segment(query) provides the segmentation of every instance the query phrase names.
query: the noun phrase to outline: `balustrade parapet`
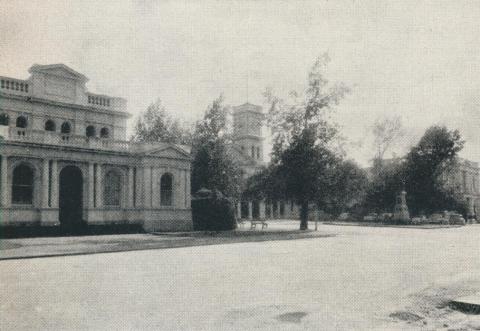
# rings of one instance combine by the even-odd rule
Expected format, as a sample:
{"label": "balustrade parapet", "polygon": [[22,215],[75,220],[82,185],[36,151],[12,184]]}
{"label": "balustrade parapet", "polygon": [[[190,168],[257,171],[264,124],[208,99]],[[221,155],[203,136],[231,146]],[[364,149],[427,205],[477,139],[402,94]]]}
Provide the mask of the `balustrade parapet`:
{"label": "balustrade parapet", "polygon": [[18,95],[30,95],[31,89],[31,87],[29,81],[12,78],[3,76],[0,76],[0,91],[11,94]]}
{"label": "balustrade parapet", "polygon": [[88,137],[80,135],[68,134],[63,134],[49,131],[39,130],[35,130],[13,127],[5,127],[8,128],[0,131],[4,131],[4,139],[7,141],[15,141],[36,143],[59,146],[67,146],[85,148],[99,150],[119,151],[130,152],[138,152],[144,150],[139,144],[128,141],[116,140],[108,138]]}

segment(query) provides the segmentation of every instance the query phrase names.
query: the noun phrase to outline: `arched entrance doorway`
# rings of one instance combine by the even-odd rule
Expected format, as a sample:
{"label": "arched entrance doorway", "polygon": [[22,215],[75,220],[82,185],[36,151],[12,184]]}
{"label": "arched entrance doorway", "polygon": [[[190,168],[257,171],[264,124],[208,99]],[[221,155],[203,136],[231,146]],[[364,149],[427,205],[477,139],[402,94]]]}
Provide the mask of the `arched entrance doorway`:
{"label": "arched entrance doorway", "polygon": [[77,166],[67,166],[61,170],[59,178],[59,209],[60,207],[59,216],[61,226],[68,232],[79,231],[83,224],[82,218],[83,204],[83,179],[81,171]]}

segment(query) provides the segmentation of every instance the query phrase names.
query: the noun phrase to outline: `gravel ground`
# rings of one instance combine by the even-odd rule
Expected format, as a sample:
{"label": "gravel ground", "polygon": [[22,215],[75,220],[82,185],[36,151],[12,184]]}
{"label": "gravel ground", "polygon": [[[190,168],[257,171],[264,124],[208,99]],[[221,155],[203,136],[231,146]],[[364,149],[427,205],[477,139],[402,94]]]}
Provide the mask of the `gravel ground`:
{"label": "gravel ground", "polygon": [[480,291],[480,225],[457,228],[434,229],[384,228],[322,225],[320,232],[337,236],[308,239],[242,243],[116,253],[4,261],[0,261],[0,330],[47,330],[273,330],[470,330],[480,326],[477,315],[468,315],[448,309],[448,301],[458,296],[468,295]]}

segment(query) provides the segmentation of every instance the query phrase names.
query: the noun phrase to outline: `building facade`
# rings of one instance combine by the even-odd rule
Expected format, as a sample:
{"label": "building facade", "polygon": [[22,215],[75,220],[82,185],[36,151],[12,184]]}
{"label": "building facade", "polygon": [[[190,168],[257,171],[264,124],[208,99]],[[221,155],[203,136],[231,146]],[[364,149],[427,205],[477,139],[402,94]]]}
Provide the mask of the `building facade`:
{"label": "building facade", "polygon": [[447,183],[451,185],[453,184],[455,189],[463,198],[467,207],[467,217],[472,218],[477,218],[477,213],[480,212],[480,193],[478,185],[479,185],[479,177],[480,169],[478,163],[464,159],[459,159],[456,169],[451,173],[447,179]]}
{"label": "building facade", "polygon": [[[264,159],[264,137],[262,132],[263,124],[265,117],[261,106],[246,103],[242,105],[232,107],[233,125],[233,145],[231,149],[233,158],[241,169],[244,182],[250,177],[262,169],[267,165]],[[236,211],[237,217],[243,219],[261,218],[264,219],[294,219],[299,218],[299,212],[297,204],[287,201],[252,200],[244,198],[237,202]]]}
{"label": "building facade", "polygon": [[1,226],[35,225],[46,226],[58,226],[73,229],[83,225],[128,224],[139,224],[149,231],[191,230],[192,226],[190,199],[190,172],[191,160],[189,147],[170,144],[147,144],[127,141],[126,132],[127,119],[131,116],[126,112],[126,99],[87,92],[86,85],[88,80],[85,76],[62,64],[49,65],[35,65],[30,68],[30,77],[26,80],[4,77],[0,77],[0,135],[3,139],[0,146]]}

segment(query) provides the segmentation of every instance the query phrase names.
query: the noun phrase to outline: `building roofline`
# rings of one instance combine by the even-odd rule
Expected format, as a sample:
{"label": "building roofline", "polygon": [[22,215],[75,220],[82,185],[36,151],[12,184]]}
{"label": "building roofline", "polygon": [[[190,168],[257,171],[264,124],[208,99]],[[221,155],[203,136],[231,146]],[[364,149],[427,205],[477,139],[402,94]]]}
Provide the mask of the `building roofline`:
{"label": "building roofline", "polygon": [[30,96],[15,95],[2,92],[0,92],[0,96],[13,99],[21,100],[29,102],[33,102],[45,104],[62,107],[66,107],[84,110],[89,111],[96,113],[101,113],[120,116],[128,118],[132,118],[132,114],[122,111],[117,111],[99,108],[71,103],[67,103],[46,99]]}
{"label": "building roofline", "polygon": [[51,64],[45,65],[35,64],[30,67],[28,71],[29,73],[33,73],[33,72],[46,70],[48,69],[59,68],[63,69],[79,79],[80,80],[86,83],[89,79],[84,75],[77,71],[62,63],[58,63],[56,64]]}

